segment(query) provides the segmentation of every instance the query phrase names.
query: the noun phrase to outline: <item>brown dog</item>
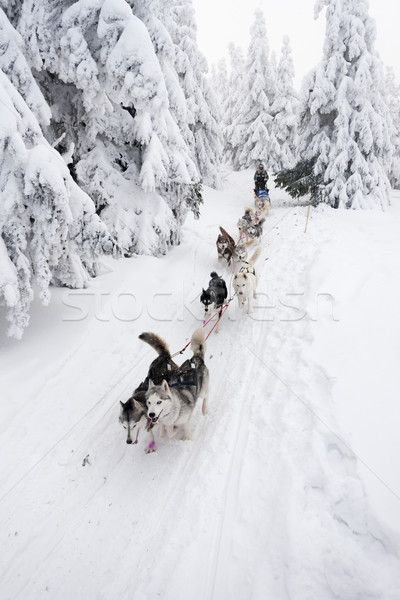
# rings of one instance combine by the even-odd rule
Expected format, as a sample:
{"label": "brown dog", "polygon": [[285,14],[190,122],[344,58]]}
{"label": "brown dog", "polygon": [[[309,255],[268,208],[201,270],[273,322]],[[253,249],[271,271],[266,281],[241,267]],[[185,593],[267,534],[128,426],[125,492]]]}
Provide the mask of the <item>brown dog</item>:
{"label": "brown dog", "polygon": [[223,258],[227,263],[229,265],[232,259],[233,254],[235,249],[235,243],[232,237],[226,232],[224,228],[220,227],[220,232],[221,232],[216,241],[218,255],[218,259],[220,262]]}

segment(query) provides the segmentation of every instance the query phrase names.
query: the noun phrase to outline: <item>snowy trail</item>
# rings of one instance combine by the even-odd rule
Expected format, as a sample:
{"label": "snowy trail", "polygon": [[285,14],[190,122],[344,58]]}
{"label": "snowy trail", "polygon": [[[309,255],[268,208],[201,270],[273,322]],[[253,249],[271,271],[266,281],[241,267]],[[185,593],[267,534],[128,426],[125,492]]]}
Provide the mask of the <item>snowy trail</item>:
{"label": "snowy trail", "polygon": [[[264,251],[258,266],[260,279],[258,305],[252,318],[239,312],[234,301],[221,326],[221,333],[211,335],[205,357],[211,373],[210,413],[205,417],[195,411],[192,441],[160,440],[156,454],[145,456],[143,438],[137,447],[127,446],[117,420],[119,399],[125,399],[145,374],[155,354],[136,339],[142,330],[155,330],[169,342],[172,351],[180,349],[193,331],[201,314],[197,297],[216,263],[215,240],[219,223],[231,233],[244,205],[249,178],[242,174],[233,177],[224,193],[208,190],[203,222],[187,224],[185,243],[161,260],[144,258],[118,267],[126,276],[104,305],[109,307],[118,293],[134,292],[149,304],[154,294],[165,294],[162,302],[133,322],[92,320],[62,360],[30,400],[36,409],[25,423],[24,443],[18,435],[24,415],[21,407],[1,433],[8,459],[2,467],[1,510],[2,548],[0,564],[1,598],[35,600],[47,596],[58,600],[130,598],[137,600],[173,599],[210,600],[272,598],[278,600],[362,600],[399,600],[399,560],[385,533],[373,524],[353,456],[314,414],[336,428],[330,397],[330,382],[310,353],[311,333],[306,314],[313,310],[309,273],[318,251],[318,241],[304,235],[305,210],[279,201],[279,192],[265,227]],[[146,282],[146,290],[137,285],[138,272]]]}

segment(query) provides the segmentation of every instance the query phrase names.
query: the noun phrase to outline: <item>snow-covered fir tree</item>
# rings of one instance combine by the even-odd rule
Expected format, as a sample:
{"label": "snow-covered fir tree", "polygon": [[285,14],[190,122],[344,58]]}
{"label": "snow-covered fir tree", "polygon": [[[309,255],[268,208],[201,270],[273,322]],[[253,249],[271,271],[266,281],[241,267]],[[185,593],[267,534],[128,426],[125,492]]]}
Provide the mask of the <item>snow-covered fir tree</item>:
{"label": "snow-covered fir tree", "polygon": [[179,151],[185,158],[185,162],[191,178],[191,183],[169,179],[168,183],[161,189],[161,194],[173,211],[174,216],[181,225],[189,207],[198,216],[199,204],[202,200],[200,190],[201,186],[200,182],[201,176],[196,164],[195,157],[187,142],[193,138],[189,127],[189,118],[187,104],[184,92],[181,86],[177,70],[177,57],[179,50],[172,40],[172,33],[175,29],[175,23],[171,18],[170,3],[165,0],[128,0],[134,14],[144,22],[148,30],[164,78],[168,96],[169,110],[179,129],[180,138]]}
{"label": "snow-covered fir tree", "polygon": [[[96,273],[96,256],[115,247],[126,254],[140,252],[158,254],[166,251],[168,246],[179,241],[181,224],[189,207],[198,215],[201,198],[201,177],[218,184],[218,125],[213,116],[213,99],[205,79],[206,64],[199,53],[197,64],[194,59],[197,48],[194,34],[179,36],[176,30],[181,27],[196,31],[190,2],[178,2],[173,19],[170,4],[164,0],[80,0],[66,3],[62,0],[0,0],[0,17],[2,88],[3,102],[15,117],[12,127],[15,135],[5,128],[1,142],[4,156],[2,177],[7,178],[1,200],[1,251],[4,276],[0,283],[0,295],[7,303],[13,334],[19,335],[27,322],[33,279],[37,282],[42,300],[48,301],[48,285],[52,283],[79,287],[85,285],[89,276]],[[183,38],[190,38],[190,53],[178,46]],[[190,95],[190,76],[194,79],[195,99]],[[191,61],[189,75],[186,79],[184,65]],[[190,15],[190,25],[179,17]],[[8,191],[14,187],[19,190],[13,194]],[[193,116],[196,100],[198,113]],[[172,25],[171,33],[164,23]]]}
{"label": "snow-covered fir tree", "polygon": [[389,67],[386,71],[386,78],[385,82],[386,86],[386,97],[392,121],[392,135],[391,139],[393,151],[392,152],[392,159],[389,171],[389,179],[392,187],[396,189],[400,189],[400,86],[396,81],[393,69]]}
{"label": "snow-covered fir tree", "polygon": [[294,88],[294,67],[289,43],[289,39],[286,35],[283,40],[282,53],[277,67],[276,86],[276,96],[271,109],[271,113],[273,116],[272,129],[274,136],[278,143],[280,154],[278,168],[279,170],[291,168],[295,165],[298,140],[297,130],[298,126],[299,97]]}
{"label": "snow-covered fir tree", "polygon": [[[45,127],[49,125],[51,116],[51,112],[50,108],[46,102],[40,89],[35,80],[30,68],[24,55],[25,48],[23,39],[17,32],[7,17],[4,11],[0,7],[0,37],[2,46],[2,50],[0,54],[0,68],[10,81],[14,85],[36,117],[40,125]],[[9,14],[14,16],[13,21],[17,21],[18,11],[11,10],[12,6],[10,5],[8,11]]]}
{"label": "snow-covered fir tree", "polygon": [[326,34],[322,61],[309,76],[304,86],[301,116],[302,137],[300,151],[303,160],[312,165],[313,176],[319,180],[319,192],[321,199],[335,207],[353,208],[378,206],[384,207],[389,203],[390,187],[386,173],[390,170],[391,156],[391,120],[384,96],[384,80],[382,64],[374,49],[376,33],[374,22],[368,13],[368,0],[318,0],[315,11],[317,17],[326,6]]}
{"label": "snow-covered fir tree", "polygon": [[[179,185],[196,183],[196,171],[188,149],[169,107],[168,93],[161,67],[145,24],[133,14],[130,5],[123,0],[92,0],[77,2],[65,9],[65,3],[25,0],[19,29],[29,41],[31,61],[40,73],[41,81],[53,110],[53,138],[62,140],[62,146],[71,161],[71,169],[79,184],[95,201],[98,213],[125,252],[163,253],[170,243],[178,240],[181,219],[176,219],[185,200]],[[168,204],[161,194],[168,186]],[[173,195],[174,186],[179,187]]]}
{"label": "snow-covered fir tree", "polygon": [[212,187],[221,188],[221,180],[219,172],[222,152],[222,134],[219,124],[219,111],[216,97],[207,78],[208,66],[205,58],[198,49],[197,42],[197,32],[194,15],[192,0],[171,0],[166,6],[172,22],[167,25],[173,41],[177,47],[176,56],[176,67],[187,104],[190,135],[186,141],[191,149],[203,182]]}
{"label": "snow-covered fir tree", "polygon": [[235,131],[234,144],[241,148],[234,163],[234,168],[240,169],[256,165],[260,161],[264,163],[266,169],[273,172],[279,168],[279,146],[272,128],[272,122],[271,107],[276,98],[276,83],[274,71],[270,61],[269,50],[264,15],[261,9],[256,9],[255,14],[255,20],[250,31],[251,36],[243,81],[241,104],[238,113],[233,122],[233,126]]}
{"label": "snow-covered fir tree", "polygon": [[4,51],[1,57],[0,84],[0,191],[0,304],[5,305],[7,318],[9,322],[8,334],[20,338],[29,321],[29,307],[34,295],[33,289],[36,284],[42,303],[49,303],[49,284],[63,285],[71,287],[85,287],[90,276],[96,274],[96,260],[102,253],[112,251],[112,244],[106,228],[95,213],[93,202],[74,182],[63,159],[44,137],[38,119],[44,124],[49,120],[50,110],[34,81],[33,77],[21,52],[21,40],[7,20],[4,13],[0,10],[0,26]]}
{"label": "snow-covered fir tree", "polygon": [[220,120],[222,131],[224,128],[225,110],[225,106],[227,102],[228,76],[228,72],[226,60],[223,58],[216,63],[218,64],[212,64],[211,71],[210,83],[217,99],[218,105],[220,108],[219,112],[222,120]]}
{"label": "snow-covered fir tree", "polygon": [[243,82],[245,63],[242,48],[232,43],[229,45],[230,63],[230,72],[227,90],[228,90],[226,103],[224,106],[224,154],[226,160],[236,166],[238,163],[238,156],[242,149],[241,145],[244,139],[244,135],[242,133],[240,124],[236,123],[236,117],[242,104]]}

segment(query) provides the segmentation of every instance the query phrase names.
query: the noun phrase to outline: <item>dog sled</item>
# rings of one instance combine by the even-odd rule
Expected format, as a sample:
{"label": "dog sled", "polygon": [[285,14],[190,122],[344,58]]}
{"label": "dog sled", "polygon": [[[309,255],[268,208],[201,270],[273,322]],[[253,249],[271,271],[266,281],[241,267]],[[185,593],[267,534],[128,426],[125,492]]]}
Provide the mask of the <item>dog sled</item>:
{"label": "dog sled", "polygon": [[261,188],[256,191],[256,198],[257,198],[263,201],[268,201],[270,202],[269,190],[265,188]]}

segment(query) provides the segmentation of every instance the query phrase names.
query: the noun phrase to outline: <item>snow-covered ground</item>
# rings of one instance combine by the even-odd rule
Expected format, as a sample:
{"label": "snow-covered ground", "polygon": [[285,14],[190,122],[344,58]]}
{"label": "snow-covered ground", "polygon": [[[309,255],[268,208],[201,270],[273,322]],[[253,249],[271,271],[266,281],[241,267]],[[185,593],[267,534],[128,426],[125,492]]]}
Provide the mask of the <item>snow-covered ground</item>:
{"label": "snow-covered ground", "polygon": [[0,591],[1,599],[150,600],[287,600],[399,600],[400,590],[400,495],[398,418],[400,338],[398,312],[400,289],[397,278],[400,265],[400,199],[395,196],[389,213],[314,209],[305,235],[306,206],[296,206],[280,191],[272,191],[273,207],[264,228],[264,251],[258,265],[260,294],[252,317],[240,313],[233,301],[218,333],[209,338],[206,359],[211,375],[210,413],[205,417],[196,409],[192,441],[160,440],[156,454],[145,455],[143,437],[137,446],[127,446],[118,419],[119,405],[142,380],[155,353],[136,338],[145,329],[161,334],[175,352],[184,346],[202,316],[198,296],[217,265],[215,243],[219,223],[232,233],[245,205],[251,203],[251,173],[229,174],[223,193],[206,189],[202,220],[187,219],[183,243],[163,258],[142,257],[105,263],[104,273],[86,291],[54,290],[50,308],[34,307],[31,324],[21,342],[6,339],[2,320],[0,359],[1,520]]}

